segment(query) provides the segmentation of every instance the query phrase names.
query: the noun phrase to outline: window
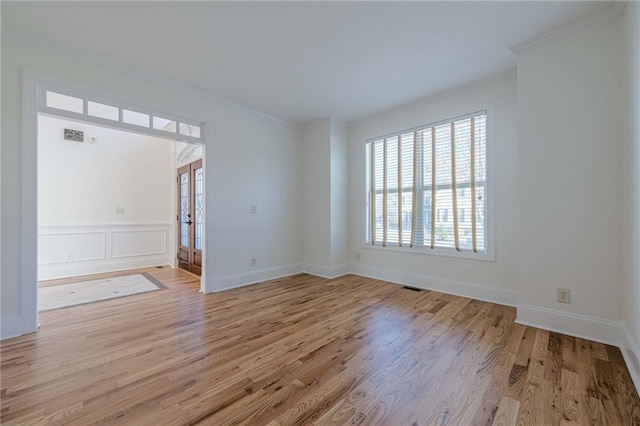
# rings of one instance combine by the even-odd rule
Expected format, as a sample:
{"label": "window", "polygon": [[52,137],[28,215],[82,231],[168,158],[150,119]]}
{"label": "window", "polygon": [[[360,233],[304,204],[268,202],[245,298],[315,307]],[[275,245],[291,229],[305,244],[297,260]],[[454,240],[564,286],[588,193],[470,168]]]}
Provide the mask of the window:
{"label": "window", "polygon": [[112,106],[90,101],[88,101],[88,115],[109,120],[115,121],[119,121],[119,108]]}
{"label": "window", "polygon": [[366,202],[365,223],[366,227],[365,240],[368,244],[385,246],[424,247],[474,253],[487,253],[487,204],[486,189],[487,185],[486,148],[486,112],[482,111],[457,119],[371,140],[365,144]]}
{"label": "window", "polygon": [[79,98],[66,95],[50,91],[46,93],[46,106],[49,107],[63,110],[78,113],[83,113],[83,100]]}
{"label": "window", "polygon": [[56,88],[56,91],[45,89],[45,95],[39,101],[39,111],[50,112],[60,116],[72,119],[80,119],[89,123],[113,125],[141,133],[181,140],[200,142],[204,140],[204,123],[192,119],[166,118],[151,112],[143,112],[144,108],[140,107],[130,107],[116,106],[119,102],[107,99],[96,99],[92,96],[77,96],[73,93],[60,93]]}
{"label": "window", "polygon": [[128,110],[126,109],[122,109],[122,120],[124,123],[131,124],[144,127],[149,127],[150,121],[149,115],[135,111]]}
{"label": "window", "polygon": [[443,222],[448,222],[448,209],[438,209],[437,212],[437,219],[436,223]]}

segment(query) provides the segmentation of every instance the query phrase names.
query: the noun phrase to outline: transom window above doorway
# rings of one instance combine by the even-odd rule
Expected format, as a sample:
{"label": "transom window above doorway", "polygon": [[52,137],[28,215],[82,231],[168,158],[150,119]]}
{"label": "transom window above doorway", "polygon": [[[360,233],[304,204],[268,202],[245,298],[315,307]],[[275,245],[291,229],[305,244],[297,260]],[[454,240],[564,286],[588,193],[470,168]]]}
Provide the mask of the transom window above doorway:
{"label": "transom window above doorway", "polygon": [[154,112],[138,106],[125,105],[118,101],[73,93],[55,88],[44,88],[40,102],[39,111],[73,119],[80,119],[98,124],[127,129],[135,132],[200,143],[204,141],[204,123],[191,119],[174,116],[170,114]]}

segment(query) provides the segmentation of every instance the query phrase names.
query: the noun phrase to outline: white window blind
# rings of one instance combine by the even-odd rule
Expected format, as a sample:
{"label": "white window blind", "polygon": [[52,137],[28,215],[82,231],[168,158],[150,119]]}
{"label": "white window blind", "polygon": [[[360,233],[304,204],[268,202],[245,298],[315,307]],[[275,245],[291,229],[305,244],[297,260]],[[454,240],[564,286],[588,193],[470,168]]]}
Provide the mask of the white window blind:
{"label": "white window blind", "polygon": [[365,236],[366,242],[373,245],[411,247],[415,246],[478,253],[487,253],[487,221],[486,112],[482,111],[457,119],[368,141],[365,146],[366,199],[365,222],[366,229]]}

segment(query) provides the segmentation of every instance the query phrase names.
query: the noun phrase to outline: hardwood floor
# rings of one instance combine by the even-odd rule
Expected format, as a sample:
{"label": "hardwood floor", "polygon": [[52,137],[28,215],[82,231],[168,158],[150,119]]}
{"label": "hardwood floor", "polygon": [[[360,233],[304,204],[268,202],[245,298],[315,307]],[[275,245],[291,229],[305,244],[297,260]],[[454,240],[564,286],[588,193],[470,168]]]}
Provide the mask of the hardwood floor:
{"label": "hardwood floor", "polygon": [[640,424],[640,402],[618,348],[516,324],[514,308],[428,291],[417,292],[377,280],[353,276],[329,280],[303,274],[212,295],[198,294],[198,279],[177,269],[143,269],[169,287],[163,290],[40,314],[40,332],[1,342],[1,422],[7,425],[46,424],[84,425],[98,423],[137,425],[196,424],[301,425],[305,424],[410,425],[437,424],[464,425],[535,425]]}

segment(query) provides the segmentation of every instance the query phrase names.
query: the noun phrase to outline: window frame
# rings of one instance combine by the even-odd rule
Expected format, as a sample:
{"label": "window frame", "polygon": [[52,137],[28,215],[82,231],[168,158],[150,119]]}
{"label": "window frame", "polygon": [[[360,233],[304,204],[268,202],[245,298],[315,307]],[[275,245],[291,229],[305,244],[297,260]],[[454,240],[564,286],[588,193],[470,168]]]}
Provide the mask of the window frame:
{"label": "window frame", "polygon": [[[361,234],[361,249],[421,255],[445,257],[492,262],[496,261],[497,242],[496,233],[496,200],[495,127],[495,116],[493,103],[486,103],[466,110],[472,112],[456,115],[452,114],[447,118],[443,118],[413,127],[390,132],[384,135],[375,135],[364,139],[361,143],[359,159],[361,172],[361,197],[360,212],[361,224],[360,228]],[[486,253],[475,253],[471,251],[457,251],[453,248],[439,247],[432,249],[428,246],[405,246],[373,244],[366,241],[367,229],[367,216],[366,169],[365,164],[367,143],[385,138],[394,137],[398,135],[435,126],[446,124],[471,117],[484,112],[486,116],[486,181],[485,185]]]}
{"label": "window frame", "polygon": [[[73,87],[69,84],[41,82],[38,88],[39,89],[36,107],[39,113],[56,117],[61,117],[71,120],[77,120],[101,126],[123,130],[139,134],[192,143],[202,144],[206,142],[205,136],[207,124],[203,121],[178,115],[164,111],[159,111],[140,105],[136,105],[132,103],[103,95],[90,90],[82,90],[79,86]],[[48,93],[57,94],[82,100],[82,112],[76,112],[48,105]],[[118,109],[118,120],[111,119],[89,114],[89,102],[101,104]],[[134,124],[123,119],[125,111],[148,116],[148,125]],[[176,131],[171,131],[154,128],[154,118],[158,118],[176,122]],[[180,124],[194,126],[200,129],[199,137],[181,134],[180,129]]]}

